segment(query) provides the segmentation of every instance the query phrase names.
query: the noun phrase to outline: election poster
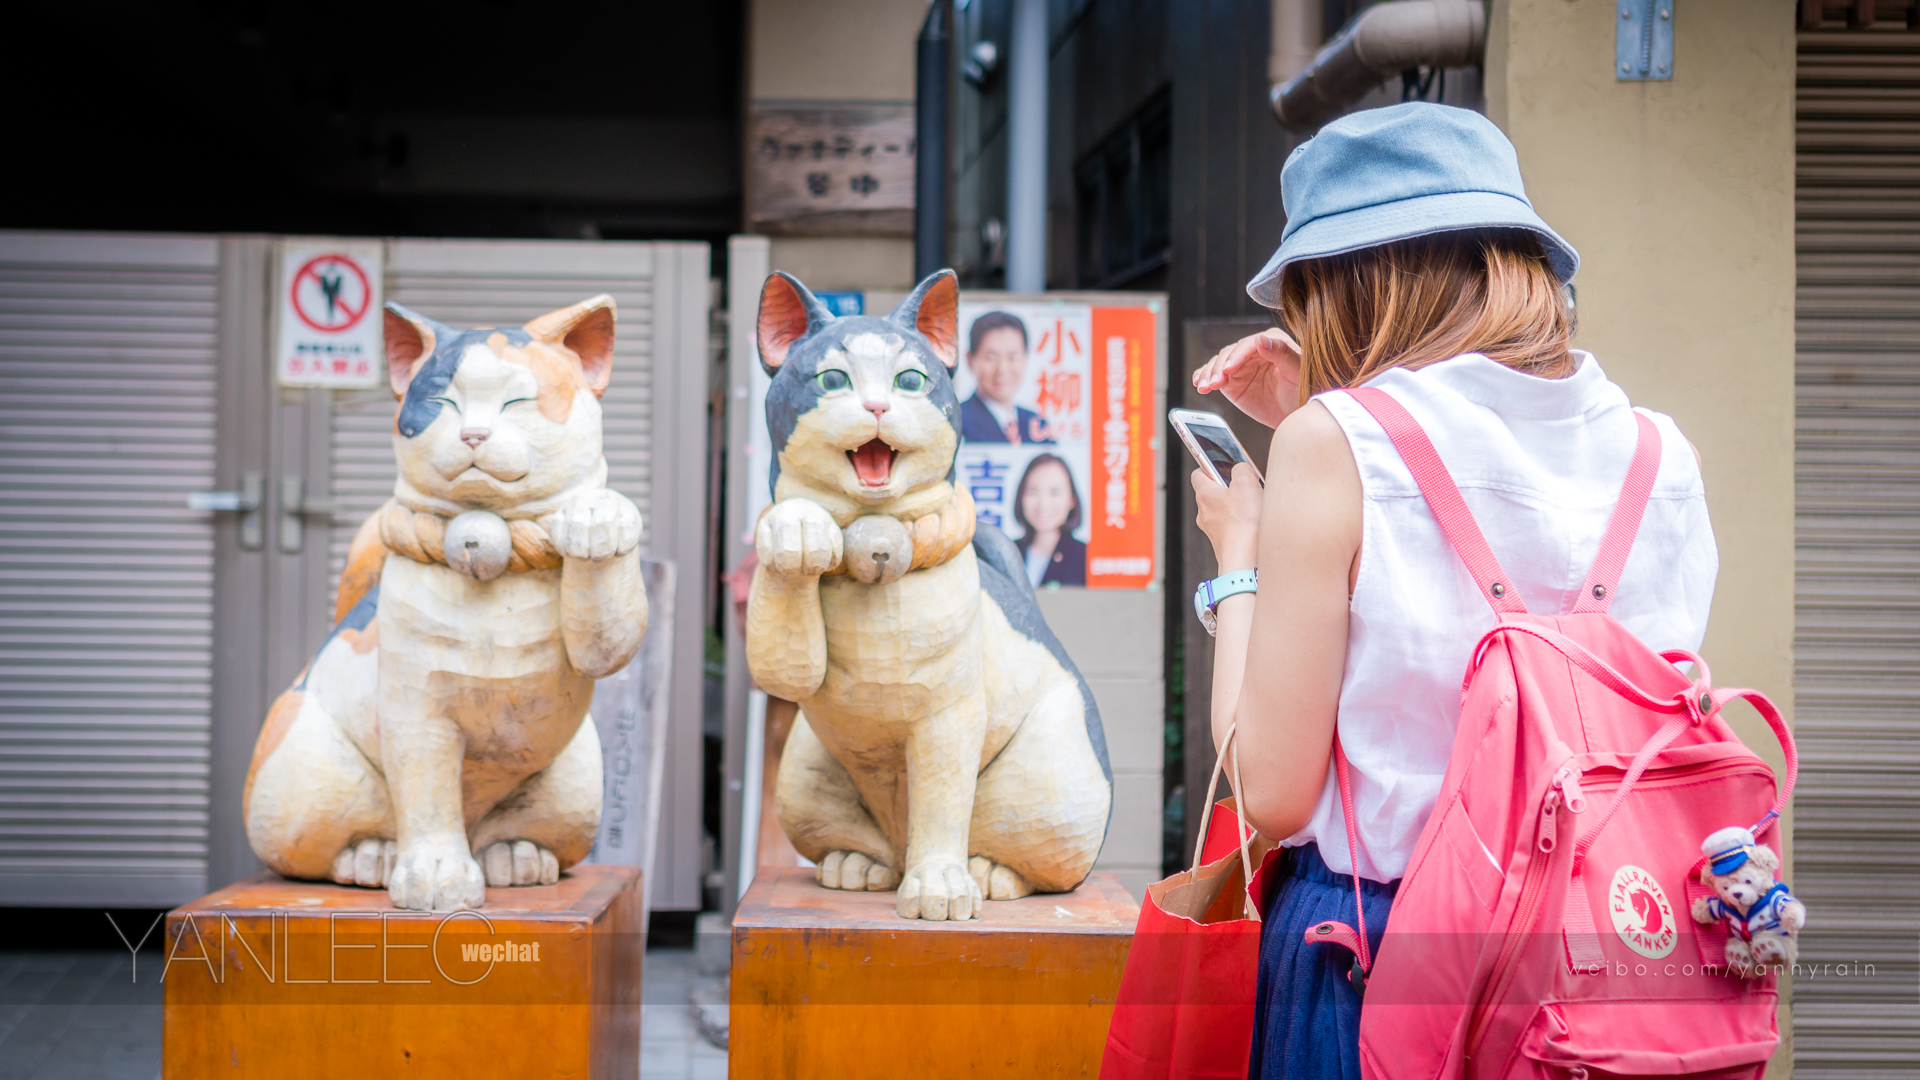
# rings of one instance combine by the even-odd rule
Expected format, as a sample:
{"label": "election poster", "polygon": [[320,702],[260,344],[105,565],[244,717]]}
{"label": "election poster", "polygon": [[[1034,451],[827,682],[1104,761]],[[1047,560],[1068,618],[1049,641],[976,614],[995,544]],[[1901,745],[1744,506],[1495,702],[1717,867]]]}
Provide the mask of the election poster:
{"label": "election poster", "polygon": [[961,307],[961,361],[954,378],[963,425],[957,479],[973,498],[980,524],[1002,529],[1020,550],[1031,585],[1139,589],[1156,579],[1155,495],[1157,304],[972,297],[963,292]]}

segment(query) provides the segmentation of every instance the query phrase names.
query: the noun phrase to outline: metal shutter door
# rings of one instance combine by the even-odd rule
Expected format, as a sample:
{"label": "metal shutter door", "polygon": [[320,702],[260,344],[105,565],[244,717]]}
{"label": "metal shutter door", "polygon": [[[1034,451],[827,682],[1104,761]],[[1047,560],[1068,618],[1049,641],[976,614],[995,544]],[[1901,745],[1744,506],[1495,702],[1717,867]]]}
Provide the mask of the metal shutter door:
{"label": "metal shutter door", "polygon": [[[612,380],[602,400],[609,487],[632,499],[643,513],[644,547],[653,533],[650,462],[654,251],[649,244],[482,241],[397,241],[388,244],[386,295],[390,299],[444,323],[461,328],[491,325],[514,326],[604,291],[616,299],[618,323]],[[336,394],[332,446],[333,499],[342,505],[332,528],[329,574],[330,598],[356,529],[366,516],[392,496],[395,473],[391,433],[396,404],[389,390]]]}
{"label": "metal shutter door", "polygon": [[[1800,35],[1798,76],[1797,533],[1796,724],[1802,764],[1794,818],[1796,890],[1812,911],[1801,965],[1848,965],[1848,975],[1815,967],[1794,981],[1795,1065],[1801,1078],[1913,1075],[1920,1058],[1920,1004],[1916,1004],[1912,928],[1920,922],[1920,595],[1920,33],[1816,31]],[[1854,963],[1877,963],[1876,975],[1865,978]]]}
{"label": "metal shutter door", "polygon": [[212,487],[215,451],[217,242],[210,238],[0,233],[0,616],[0,905],[167,907],[199,896],[206,884],[214,557],[213,516],[186,509],[187,492]]}

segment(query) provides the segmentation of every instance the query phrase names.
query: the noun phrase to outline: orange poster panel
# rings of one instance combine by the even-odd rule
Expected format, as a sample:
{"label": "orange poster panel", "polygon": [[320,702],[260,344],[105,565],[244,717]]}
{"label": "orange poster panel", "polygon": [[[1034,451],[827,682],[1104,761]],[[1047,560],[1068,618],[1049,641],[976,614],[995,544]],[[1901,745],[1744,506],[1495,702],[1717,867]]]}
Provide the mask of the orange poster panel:
{"label": "orange poster panel", "polygon": [[1155,429],[1155,314],[1146,307],[1094,307],[1091,312],[1092,506],[1086,585],[1095,588],[1143,588],[1155,578],[1155,535],[1154,461],[1151,443]]}

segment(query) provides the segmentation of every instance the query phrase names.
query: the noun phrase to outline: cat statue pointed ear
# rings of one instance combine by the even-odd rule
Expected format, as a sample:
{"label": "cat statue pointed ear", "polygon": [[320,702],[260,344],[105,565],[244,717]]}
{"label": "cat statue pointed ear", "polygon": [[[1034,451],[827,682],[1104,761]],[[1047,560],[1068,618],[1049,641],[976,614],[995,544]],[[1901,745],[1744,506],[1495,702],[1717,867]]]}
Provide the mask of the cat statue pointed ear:
{"label": "cat statue pointed ear", "polygon": [[926,278],[908,295],[888,318],[894,323],[917,332],[950,373],[956,370],[959,360],[959,303],[957,275],[951,269],[943,269]]}
{"label": "cat statue pointed ear", "polygon": [[775,375],[785,363],[792,347],[835,319],[831,311],[797,279],[783,271],[774,271],[764,283],[756,323],[756,342],[763,368],[769,376]]}
{"label": "cat statue pointed ear", "polygon": [[396,399],[403,399],[415,372],[422,361],[434,353],[437,342],[448,340],[459,333],[452,328],[414,312],[396,303],[389,302],[383,312],[384,333],[390,385]]}
{"label": "cat statue pointed ear", "polygon": [[616,318],[615,303],[611,296],[603,294],[529,321],[523,329],[537,342],[552,346],[557,345],[572,353],[587,388],[598,398],[603,395],[611,377]]}
{"label": "cat statue pointed ear", "polygon": [[339,622],[299,681],[276,700],[259,735],[243,798],[247,838],[262,861],[284,876],[384,888],[400,909],[447,910],[482,906],[486,887],[550,884],[589,853],[598,830],[603,783],[599,737],[586,718],[594,681],[620,670],[637,652],[649,618],[640,565],[641,517],[631,500],[607,488],[600,398],[611,378],[616,328],[615,302],[602,294],[513,327],[460,330],[395,304],[384,315],[390,382],[398,400],[392,439],[398,474],[392,499],[361,526],[341,578]]}

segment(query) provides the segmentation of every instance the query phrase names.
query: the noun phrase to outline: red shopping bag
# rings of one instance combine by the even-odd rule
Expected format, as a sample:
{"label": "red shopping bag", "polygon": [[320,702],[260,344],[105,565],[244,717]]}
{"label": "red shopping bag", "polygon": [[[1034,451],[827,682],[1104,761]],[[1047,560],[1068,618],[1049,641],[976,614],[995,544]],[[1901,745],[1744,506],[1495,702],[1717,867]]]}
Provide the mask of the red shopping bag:
{"label": "red shopping bag", "polygon": [[1101,1080],[1175,1080],[1245,1076],[1250,1056],[1261,922],[1259,912],[1271,879],[1266,867],[1278,849],[1242,823],[1233,797],[1213,804],[1222,765],[1231,757],[1236,788],[1240,785],[1232,730],[1208,788],[1208,819],[1203,820],[1193,868],[1148,887],[1119,991],[1102,1062]]}

